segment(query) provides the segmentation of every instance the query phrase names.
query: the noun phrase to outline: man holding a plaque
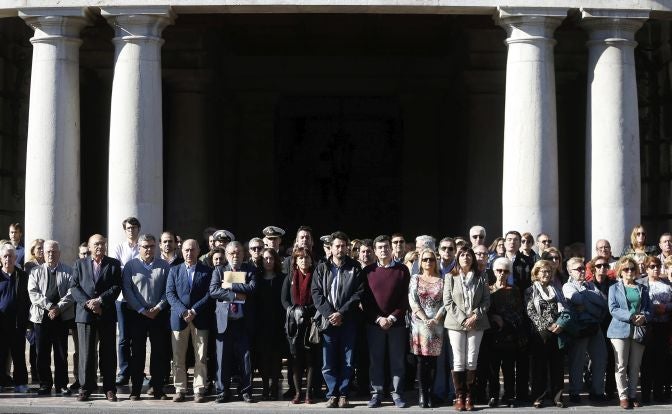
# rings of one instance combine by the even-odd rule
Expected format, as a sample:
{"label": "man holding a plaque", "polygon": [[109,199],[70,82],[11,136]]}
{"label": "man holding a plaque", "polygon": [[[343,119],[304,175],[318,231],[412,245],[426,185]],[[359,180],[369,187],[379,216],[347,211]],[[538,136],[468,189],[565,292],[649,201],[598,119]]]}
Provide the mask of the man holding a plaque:
{"label": "man holding a plaque", "polygon": [[216,400],[219,404],[230,399],[230,387],[232,366],[236,365],[240,366],[240,397],[246,402],[252,402],[251,373],[252,375],[250,348],[254,327],[254,315],[251,301],[256,285],[256,267],[244,261],[244,248],[238,241],[232,241],[226,247],[227,266],[219,266],[214,270],[210,286],[210,296],[217,301],[215,313],[217,325],[216,346],[217,361],[216,384],[218,394]]}

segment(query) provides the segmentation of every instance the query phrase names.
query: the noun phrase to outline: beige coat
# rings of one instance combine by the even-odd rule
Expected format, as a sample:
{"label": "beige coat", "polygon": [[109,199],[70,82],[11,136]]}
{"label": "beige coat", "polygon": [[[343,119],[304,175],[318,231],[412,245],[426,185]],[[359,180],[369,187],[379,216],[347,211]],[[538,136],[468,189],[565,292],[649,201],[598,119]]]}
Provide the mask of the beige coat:
{"label": "beige coat", "polygon": [[[446,311],[446,315],[444,323],[444,327],[451,330],[466,330],[462,324],[467,318],[467,309],[465,309],[465,303],[461,280],[459,275],[455,276],[449,273],[445,275],[443,299]],[[471,312],[477,315],[477,319],[476,330],[484,330],[490,328],[487,312],[490,305],[490,295],[489,288],[484,274],[476,275],[474,294]]]}
{"label": "beige coat", "polygon": [[60,262],[56,268],[56,281],[60,298],[59,303],[50,303],[47,299],[45,295],[47,289],[48,277],[46,264],[34,267],[31,272],[28,278],[28,292],[31,303],[30,312],[30,321],[34,323],[42,323],[44,316],[54,304],[60,309],[61,320],[66,321],[74,318],[74,301],[69,290],[72,273],[72,268]]}

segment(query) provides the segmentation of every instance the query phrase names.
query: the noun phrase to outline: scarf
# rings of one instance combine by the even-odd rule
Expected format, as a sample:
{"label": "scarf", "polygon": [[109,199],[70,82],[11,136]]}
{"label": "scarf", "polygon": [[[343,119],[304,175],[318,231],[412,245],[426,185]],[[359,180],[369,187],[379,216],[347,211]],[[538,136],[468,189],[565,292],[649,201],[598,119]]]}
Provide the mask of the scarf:
{"label": "scarf", "polygon": [[542,313],[541,312],[540,307],[540,302],[542,299],[547,302],[552,302],[557,301],[558,305],[558,311],[561,312],[564,308],[562,302],[562,298],[557,297],[556,293],[556,289],[551,283],[547,287],[548,292],[545,292],[544,289],[539,281],[535,281],[533,285],[533,303],[538,314]]}
{"label": "scarf", "polygon": [[292,291],[292,295],[294,299],[296,305],[307,306],[313,303],[311,293],[311,272],[304,274],[296,268],[293,272],[292,279],[291,287]]}
{"label": "scarf", "polygon": [[460,276],[462,287],[464,299],[465,309],[468,316],[473,313],[473,309],[472,309],[475,290],[475,280],[476,278],[473,271],[469,271],[466,275],[460,272]]}

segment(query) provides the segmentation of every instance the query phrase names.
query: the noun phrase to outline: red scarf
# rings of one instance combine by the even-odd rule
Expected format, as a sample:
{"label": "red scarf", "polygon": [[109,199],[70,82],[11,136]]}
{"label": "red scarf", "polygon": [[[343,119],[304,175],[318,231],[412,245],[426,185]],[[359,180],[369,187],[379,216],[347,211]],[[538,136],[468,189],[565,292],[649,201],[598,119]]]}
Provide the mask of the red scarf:
{"label": "red scarf", "polygon": [[294,299],[296,305],[307,306],[313,303],[310,287],[311,287],[311,273],[304,274],[296,268],[293,273],[292,280],[292,295]]}

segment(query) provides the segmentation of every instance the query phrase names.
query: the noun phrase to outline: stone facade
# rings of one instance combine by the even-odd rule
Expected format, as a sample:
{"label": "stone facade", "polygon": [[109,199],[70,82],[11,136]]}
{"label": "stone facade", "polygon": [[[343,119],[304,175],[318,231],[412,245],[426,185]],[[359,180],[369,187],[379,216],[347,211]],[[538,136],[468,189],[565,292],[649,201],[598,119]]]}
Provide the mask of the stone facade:
{"label": "stone facade", "polygon": [[[147,232],[169,227],[188,237],[196,237],[207,224],[229,228],[246,238],[272,222],[292,229],[305,222],[320,234],[340,227],[356,237],[401,230],[409,236],[426,232],[437,236],[463,234],[471,224],[483,224],[493,234],[513,228],[534,233],[545,230],[559,243],[607,237],[616,251],[641,215],[651,234],[670,229],[670,132],[670,26],[666,9],[647,3],[643,10],[612,10],[606,1],[593,1],[583,9],[569,3],[540,8],[533,1],[514,8],[477,8],[451,1],[433,8],[412,1],[412,7],[362,9],[354,2],[296,10],[239,8],[224,4],[201,8],[194,2],[171,2],[174,7],[88,7],[85,1],[71,1],[58,8],[32,9],[29,2],[2,9],[8,17],[0,20],[0,33],[6,40],[0,65],[2,94],[0,226],[22,216],[25,204],[26,238],[56,238],[73,248],[91,232],[109,232],[111,244],[122,238],[121,219],[137,214]],[[216,14],[226,10],[246,13]]]}

